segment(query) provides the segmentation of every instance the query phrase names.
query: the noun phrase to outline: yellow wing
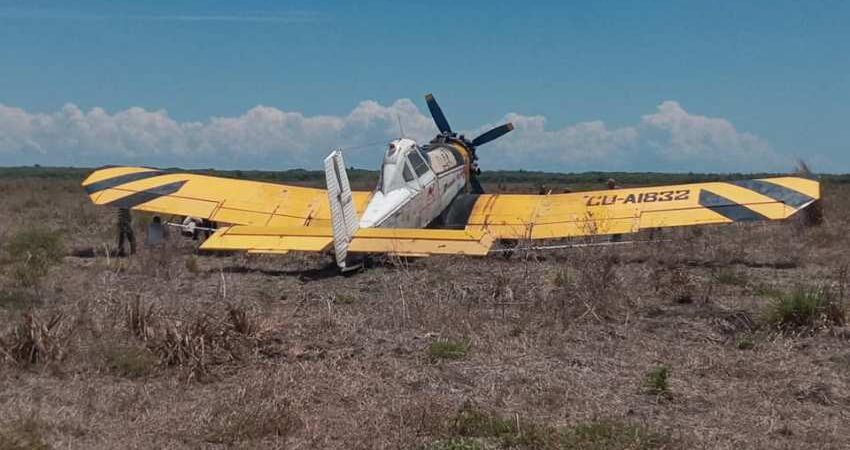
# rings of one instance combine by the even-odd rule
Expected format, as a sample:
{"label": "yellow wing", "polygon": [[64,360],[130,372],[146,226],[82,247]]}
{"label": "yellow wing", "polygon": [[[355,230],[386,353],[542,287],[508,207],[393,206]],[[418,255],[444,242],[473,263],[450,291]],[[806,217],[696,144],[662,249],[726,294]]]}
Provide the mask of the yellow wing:
{"label": "yellow wing", "polygon": [[[776,178],[598,191],[549,195],[467,195],[456,201],[448,215],[451,229],[361,229],[356,232],[349,245],[349,252],[382,253],[416,256],[435,254],[485,255],[496,239],[543,239],[626,233],[652,228],[786,219],[821,198],[817,181],[793,177]],[[84,181],[83,185],[95,203],[162,213],[199,217],[236,225],[220,229],[203,244],[202,249],[243,250],[256,253],[284,253],[290,251],[326,251],[333,240],[326,190],[131,167],[99,169]],[[367,192],[354,192],[355,209],[361,213],[372,194]]]}
{"label": "yellow wing", "polygon": [[466,216],[465,229],[469,231],[485,231],[497,239],[540,239],[628,233],[650,228],[714,224],[759,220],[778,220],[787,218],[820,198],[819,182],[794,176],[777,178],[625,189],[546,195],[512,195],[506,194],[480,195],[460,217]]}
{"label": "yellow wing", "polygon": [[[96,170],[81,184],[95,204],[166,214],[191,216],[229,224],[275,226],[310,226],[331,227],[327,194],[325,190],[253,181],[165,171],[138,167],[115,167]],[[371,192],[353,192],[356,211],[361,212],[371,196]]]}

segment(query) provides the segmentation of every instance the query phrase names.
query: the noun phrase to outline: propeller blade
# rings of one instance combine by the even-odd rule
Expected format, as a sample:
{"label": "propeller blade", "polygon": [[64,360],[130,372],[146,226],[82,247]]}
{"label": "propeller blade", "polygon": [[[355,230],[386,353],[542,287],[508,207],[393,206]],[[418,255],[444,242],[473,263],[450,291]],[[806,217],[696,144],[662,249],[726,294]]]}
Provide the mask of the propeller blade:
{"label": "propeller blade", "polygon": [[514,128],[511,122],[503,125],[496,127],[482,134],[475,138],[472,142],[472,146],[478,146],[496,139],[513,130]]}
{"label": "propeller blade", "polygon": [[425,97],[427,104],[433,119],[438,128],[441,133],[451,133],[452,131],[446,118],[437,102],[432,94],[428,93]]}

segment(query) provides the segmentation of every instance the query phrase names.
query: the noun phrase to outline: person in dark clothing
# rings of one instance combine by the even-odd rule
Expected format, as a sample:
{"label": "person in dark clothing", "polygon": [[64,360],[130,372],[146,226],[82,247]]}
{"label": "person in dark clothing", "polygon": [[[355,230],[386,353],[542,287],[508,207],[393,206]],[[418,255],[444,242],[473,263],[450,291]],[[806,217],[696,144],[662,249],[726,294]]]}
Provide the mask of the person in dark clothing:
{"label": "person in dark clothing", "polygon": [[126,256],[125,247],[125,240],[129,243],[130,251],[130,255],[135,254],[136,250],[136,243],[132,225],[132,217],[129,209],[125,208],[120,208],[118,211],[118,231],[119,235],[118,240],[118,256]]}
{"label": "person in dark clothing", "polygon": [[[611,178],[610,177],[607,181],[606,185],[609,190],[612,190],[620,188],[617,184],[615,179]],[[611,243],[612,242],[617,242],[621,241],[622,235],[620,234],[612,234],[610,238]]]}

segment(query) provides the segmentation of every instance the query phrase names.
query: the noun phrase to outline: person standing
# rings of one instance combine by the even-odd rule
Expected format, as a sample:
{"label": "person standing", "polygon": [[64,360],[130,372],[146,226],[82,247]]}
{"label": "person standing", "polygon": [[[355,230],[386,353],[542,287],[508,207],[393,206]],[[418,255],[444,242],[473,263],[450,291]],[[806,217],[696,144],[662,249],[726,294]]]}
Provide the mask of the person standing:
{"label": "person standing", "polygon": [[[614,178],[609,178],[606,183],[607,189],[612,190],[618,189],[619,188]],[[611,243],[612,242],[617,242],[621,241],[622,235],[620,234],[612,234],[610,238]]]}
{"label": "person standing", "polygon": [[130,255],[135,254],[136,250],[136,243],[134,233],[132,226],[132,217],[129,209],[125,208],[119,208],[118,213],[118,231],[119,235],[118,240],[118,256],[126,256],[125,247],[125,240],[129,243],[130,251]]}

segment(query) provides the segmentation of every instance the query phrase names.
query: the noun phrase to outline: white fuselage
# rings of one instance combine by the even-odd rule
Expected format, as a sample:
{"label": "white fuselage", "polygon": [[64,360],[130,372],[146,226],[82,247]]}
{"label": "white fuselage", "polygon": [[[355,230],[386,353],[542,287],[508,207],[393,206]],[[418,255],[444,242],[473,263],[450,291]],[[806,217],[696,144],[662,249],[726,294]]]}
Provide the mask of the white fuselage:
{"label": "white fuselage", "polygon": [[366,208],[362,213],[359,224],[361,228],[379,227],[386,228],[421,228],[427,226],[446,209],[458,193],[465,189],[467,173],[466,164],[461,155],[447,147],[437,147],[425,152],[411,139],[398,139],[389,144],[381,169],[381,177],[378,185]]}

